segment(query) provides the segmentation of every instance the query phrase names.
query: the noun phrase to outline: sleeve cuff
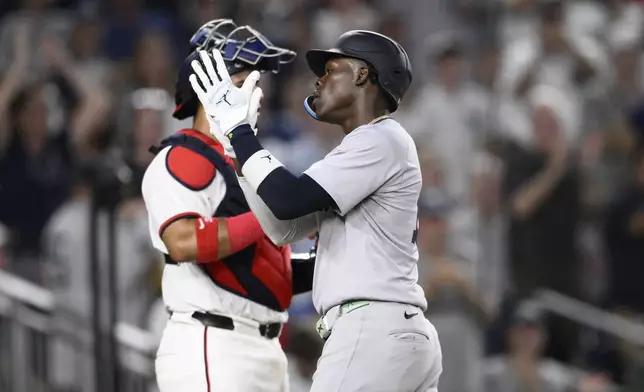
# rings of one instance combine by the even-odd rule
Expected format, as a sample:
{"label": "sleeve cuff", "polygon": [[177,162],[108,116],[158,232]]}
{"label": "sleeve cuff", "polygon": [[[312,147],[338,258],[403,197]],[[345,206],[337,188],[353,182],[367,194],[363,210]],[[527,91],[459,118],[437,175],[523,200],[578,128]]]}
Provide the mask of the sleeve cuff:
{"label": "sleeve cuff", "polygon": [[242,172],[244,177],[250,186],[256,191],[269,174],[278,168],[283,167],[282,163],[268,151],[263,149],[256,152],[248,158],[242,168]]}
{"label": "sleeve cuff", "polygon": [[234,129],[228,136],[232,147],[239,162],[243,166],[248,159],[256,152],[263,149],[259,141],[253,131],[247,123]]}

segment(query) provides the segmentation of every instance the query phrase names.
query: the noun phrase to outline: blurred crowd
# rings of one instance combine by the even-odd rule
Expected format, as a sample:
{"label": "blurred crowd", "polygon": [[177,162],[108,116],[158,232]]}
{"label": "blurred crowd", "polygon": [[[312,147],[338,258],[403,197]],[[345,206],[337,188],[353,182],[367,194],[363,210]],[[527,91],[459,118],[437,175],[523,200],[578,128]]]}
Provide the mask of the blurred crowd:
{"label": "blurred crowd", "polygon": [[[307,48],[329,47],[344,30],[367,29],[387,34],[407,48],[414,66],[414,83],[395,116],[415,138],[421,160],[424,190],[419,205],[420,280],[429,302],[428,316],[439,332],[444,358],[440,392],[565,392],[644,391],[644,355],[639,347],[541,310],[530,299],[537,289],[550,289],[634,320],[644,319],[644,157],[644,1],[634,0],[214,0],[3,0],[0,11],[0,268],[52,290],[62,303],[60,311],[88,324],[91,313],[89,268],[92,194],[105,171],[119,178],[116,223],[119,319],[160,335],[165,318],[159,284],[163,261],[150,243],[140,186],[143,172],[153,156],[147,148],[192,123],[171,118],[177,69],[188,52],[189,37],[201,24],[218,17],[233,17],[238,24],[251,24],[277,44],[298,51],[298,58],[278,75],[265,75],[260,82],[265,93],[259,125],[261,141],[292,171],[300,173],[340,142],[342,133],[310,118],[301,105],[316,80],[303,59]],[[308,295],[297,296],[283,340],[290,357],[292,392],[307,391],[322,346],[310,323],[316,317]],[[100,213],[96,221],[98,228],[109,226],[109,215]],[[98,255],[107,254],[108,239],[100,236]],[[296,244],[296,251],[307,251],[311,243]]]}

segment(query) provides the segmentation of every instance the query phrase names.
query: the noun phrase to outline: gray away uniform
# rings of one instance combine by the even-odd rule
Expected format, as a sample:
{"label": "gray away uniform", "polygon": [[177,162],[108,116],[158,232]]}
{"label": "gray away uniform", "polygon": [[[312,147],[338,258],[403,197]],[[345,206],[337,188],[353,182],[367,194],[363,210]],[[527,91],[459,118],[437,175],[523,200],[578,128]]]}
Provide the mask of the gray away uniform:
{"label": "gray away uniform", "polygon": [[422,315],[428,306],[423,291],[418,284],[418,250],[415,242],[417,227],[417,205],[422,184],[416,147],[411,137],[395,120],[387,119],[378,123],[359,127],[347,135],[339,146],[305,172],[329,193],[337,204],[338,210],[319,212],[291,221],[278,221],[245,180],[239,180],[251,208],[269,237],[278,244],[295,242],[316,231],[320,232],[313,287],[313,301],[327,326],[332,332],[326,341],[313,381],[312,392],[435,392],[442,369],[440,346],[434,326]]}

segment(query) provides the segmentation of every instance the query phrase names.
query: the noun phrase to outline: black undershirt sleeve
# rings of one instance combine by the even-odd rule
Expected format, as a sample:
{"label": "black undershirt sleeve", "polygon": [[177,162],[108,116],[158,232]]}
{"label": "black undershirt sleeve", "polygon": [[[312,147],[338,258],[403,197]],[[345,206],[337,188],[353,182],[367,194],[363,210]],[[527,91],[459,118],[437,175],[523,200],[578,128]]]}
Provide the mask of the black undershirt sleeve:
{"label": "black undershirt sleeve", "polygon": [[293,288],[293,295],[304,293],[312,290],[315,261],[316,256],[315,249],[309,253],[304,255],[293,254],[291,257],[292,274]]}
{"label": "black undershirt sleeve", "polygon": [[[256,192],[279,220],[289,220],[299,218],[314,212],[336,207],[334,200],[317,182],[305,174],[298,176],[291,173],[284,167],[280,167],[270,173],[259,186]],[[248,125],[243,125],[233,130],[231,144],[239,162],[243,166],[248,159],[255,153],[263,149],[259,141]]]}

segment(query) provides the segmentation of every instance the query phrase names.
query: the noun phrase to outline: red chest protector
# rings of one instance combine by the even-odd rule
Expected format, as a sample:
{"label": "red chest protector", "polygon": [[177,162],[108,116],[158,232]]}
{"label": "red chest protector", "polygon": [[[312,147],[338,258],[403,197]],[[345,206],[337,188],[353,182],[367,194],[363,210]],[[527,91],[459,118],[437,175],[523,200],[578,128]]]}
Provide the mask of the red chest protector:
{"label": "red chest protector", "polygon": [[[281,247],[274,245],[268,237],[264,236],[261,240],[246,248],[217,262],[199,264],[217,286],[228,291],[280,312],[286,310],[289,306],[293,295],[292,276],[290,257],[290,250],[289,246]],[[201,156],[213,165],[224,178],[226,185],[226,193],[213,217],[227,217],[240,215],[250,211],[242,190],[239,184],[233,167],[224,157],[198,135],[193,136],[183,133],[178,133],[162,141],[161,146],[154,148],[157,152],[167,146],[187,148]],[[167,255],[166,261],[174,263]],[[172,151],[168,151],[169,157]]]}

